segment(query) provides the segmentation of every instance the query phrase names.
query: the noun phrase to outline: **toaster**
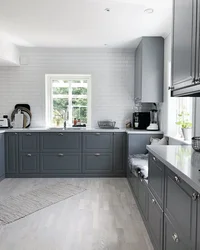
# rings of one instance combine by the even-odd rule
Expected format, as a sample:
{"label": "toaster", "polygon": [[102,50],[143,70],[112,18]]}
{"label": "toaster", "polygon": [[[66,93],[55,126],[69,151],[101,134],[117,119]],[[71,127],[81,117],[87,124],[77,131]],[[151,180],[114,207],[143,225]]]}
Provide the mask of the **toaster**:
{"label": "toaster", "polygon": [[7,118],[0,118],[0,129],[3,128],[9,128],[9,122]]}

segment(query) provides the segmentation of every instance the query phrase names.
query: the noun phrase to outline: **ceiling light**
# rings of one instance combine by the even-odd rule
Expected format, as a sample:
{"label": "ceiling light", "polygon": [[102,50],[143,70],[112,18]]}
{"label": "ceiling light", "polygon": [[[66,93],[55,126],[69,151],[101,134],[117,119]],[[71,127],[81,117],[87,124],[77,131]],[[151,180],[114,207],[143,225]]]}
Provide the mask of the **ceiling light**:
{"label": "ceiling light", "polygon": [[148,8],[143,11],[148,14],[152,14],[154,11],[154,9],[150,8]]}
{"label": "ceiling light", "polygon": [[105,9],[106,12],[110,12],[110,9],[108,8]]}

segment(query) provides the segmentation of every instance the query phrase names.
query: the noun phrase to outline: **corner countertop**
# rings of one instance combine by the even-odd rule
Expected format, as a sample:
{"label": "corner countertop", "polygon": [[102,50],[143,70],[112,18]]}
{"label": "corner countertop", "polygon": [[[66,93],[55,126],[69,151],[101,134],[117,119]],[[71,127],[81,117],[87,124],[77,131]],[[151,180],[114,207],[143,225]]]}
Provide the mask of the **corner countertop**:
{"label": "corner countertop", "polygon": [[81,129],[73,128],[69,128],[65,129],[59,128],[55,128],[51,129],[47,128],[25,128],[21,129],[14,128],[10,129],[6,129],[0,130],[0,133],[15,132],[63,132],[102,132],[123,132],[129,134],[163,134],[163,132],[161,131],[154,131],[140,130],[128,129],[124,128],[116,129],[108,129],[90,128],[79,128]]}
{"label": "corner countertop", "polygon": [[171,145],[164,146],[158,145],[160,146],[149,146],[151,145],[147,146],[147,150],[151,153],[156,157],[165,165],[181,178],[187,183],[195,190],[200,193],[200,153],[197,152],[192,149],[192,146],[188,145],[184,145],[176,146],[177,145],[169,146]]}

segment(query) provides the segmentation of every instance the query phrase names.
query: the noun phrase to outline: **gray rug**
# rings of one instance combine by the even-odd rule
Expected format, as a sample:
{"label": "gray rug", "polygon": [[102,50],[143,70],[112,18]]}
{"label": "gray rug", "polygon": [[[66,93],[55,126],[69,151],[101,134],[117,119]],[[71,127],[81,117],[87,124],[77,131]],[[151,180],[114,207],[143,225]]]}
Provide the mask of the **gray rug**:
{"label": "gray rug", "polygon": [[60,181],[55,184],[47,185],[44,187],[29,191],[29,192],[15,196],[10,196],[5,199],[0,201],[0,227],[13,222],[29,215],[37,211],[59,202],[80,193],[86,190],[86,189],[75,186],[69,184],[65,181]]}

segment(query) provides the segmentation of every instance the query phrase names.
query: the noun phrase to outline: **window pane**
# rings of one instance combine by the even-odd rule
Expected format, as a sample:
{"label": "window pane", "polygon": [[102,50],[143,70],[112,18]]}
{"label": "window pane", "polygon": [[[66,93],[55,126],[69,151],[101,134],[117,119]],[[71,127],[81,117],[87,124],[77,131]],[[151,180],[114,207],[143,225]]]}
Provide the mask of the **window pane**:
{"label": "window pane", "polygon": [[75,95],[87,95],[87,88],[83,87],[78,87],[76,88],[72,88],[72,94]]}
{"label": "window pane", "polygon": [[73,80],[70,82],[75,83],[81,83],[81,81],[79,80]]}
{"label": "window pane", "polygon": [[67,87],[53,87],[53,92],[54,96],[56,94],[66,94],[66,96],[69,92],[69,88]]}
{"label": "window pane", "polygon": [[56,126],[63,126],[65,114],[68,104],[68,99],[55,98],[57,99],[53,99],[53,125]]}
{"label": "window pane", "polygon": [[81,123],[87,123],[87,108],[85,107],[73,107],[72,113],[72,117],[74,121],[74,118],[82,120],[81,121]]}
{"label": "window pane", "polygon": [[87,106],[87,99],[81,98],[73,98],[72,101],[72,105],[75,106]]}

